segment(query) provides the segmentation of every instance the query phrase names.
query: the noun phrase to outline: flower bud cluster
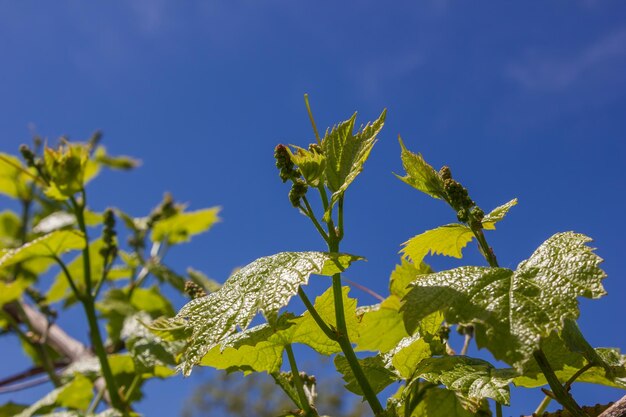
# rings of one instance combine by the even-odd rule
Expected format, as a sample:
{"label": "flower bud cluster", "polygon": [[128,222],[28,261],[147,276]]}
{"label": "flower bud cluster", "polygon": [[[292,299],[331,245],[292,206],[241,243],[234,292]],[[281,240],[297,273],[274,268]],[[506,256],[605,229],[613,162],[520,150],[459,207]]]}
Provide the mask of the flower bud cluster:
{"label": "flower bud cluster", "polygon": [[278,144],[275,149],[274,156],[276,160],[276,166],[280,171],[279,175],[283,183],[290,179],[295,179],[299,177],[299,173],[294,164],[291,160],[290,153],[285,145]]}
{"label": "flower bud cluster", "polygon": [[114,259],[117,255],[118,251],[117,242],[116,238],[117,234],[115,230],[115,217],[112,209],[108,208],[104,212],[103,217],[104,215],[102,238],[104,245],[104,247],[100,249],[100,255],[104,257],[109,262]]}
{"label": "flower bud cluster", "polygon": [[184,291],[192,300],[203,297],[207,295],[206,291],[200,286],[192,281],[185,281]]}
{"label": "flower bud cluster", "polygon": [[[292,154],[288,148],[284,145],[280,144],[275,147],[274,156],[276,160],[276,166],[279,170],[279,176],[284,183],[288,180],[292,180],[292,186],[289,192],[289,199],[292,205],[297,208],[301,206],[301,199],[306,195],[309,186],[306,179],[307,177],[305,174],[305,179],[302,178],[303,173],[301,171],[294,163],[292,159]],[[309,150],[311,153],[321,155],[321,148],[315,144],[309,145]]]}
{"label": "flower bud cluster", "polygon": [[482,228],[482,220],[484,217],[484,213],[469,196],[468,190],[457,181],[453,179],[450,168],[445,166],[439,170],[439,175],[442,180],[448,202],[457,213],[457,219],[462,222],[467,223],[473,228]]}
{"label": "flower bud cluster", "polygon": [[304,181],[300,179],[296,179],[293,183],[292,187],[289,193],[289,199],[291,203],[294,207],[300,207],[300,201],[305,195],[308,190],[308,187]]}

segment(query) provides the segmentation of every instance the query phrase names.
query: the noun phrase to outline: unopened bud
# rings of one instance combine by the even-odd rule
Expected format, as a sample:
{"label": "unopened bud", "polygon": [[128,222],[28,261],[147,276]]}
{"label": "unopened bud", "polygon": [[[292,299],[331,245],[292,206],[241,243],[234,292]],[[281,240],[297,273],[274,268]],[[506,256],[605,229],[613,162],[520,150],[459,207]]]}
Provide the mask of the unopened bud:
{"label": "unopened bud", "polygon": [[185,281],[184,291],[192,300],[198,298],[206,296],[207,294],[204,289],[197,284],[192,281]]}

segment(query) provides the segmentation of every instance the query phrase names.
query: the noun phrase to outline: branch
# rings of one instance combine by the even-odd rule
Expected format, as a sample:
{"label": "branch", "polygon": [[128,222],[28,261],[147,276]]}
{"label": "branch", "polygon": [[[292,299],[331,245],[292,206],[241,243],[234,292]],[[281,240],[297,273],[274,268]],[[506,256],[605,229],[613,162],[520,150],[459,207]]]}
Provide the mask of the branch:
{"label": "branch", "polygon": [[[27,319],[30,323],[34,332],[41,336],[47,333],[46,343],[63,356],[67,357],[72,362],[77,362],[81,360],[95,356],[88,347],[72,337],[56,324],[49,324],[47,317],[37,310],[25,303],[20,301],[7,304],[2,308],[18,321],[20,320],[18,312],[22,310]],[[98,378],[95,382],[95,388],[98,390],[106,386],[105,382],[102,378]],[[105,395],[105,400],[109,402],[108,395]]]}
{"label": "branch", "polygon": [[619,400],[613,404],[601,414],[597,417],[626,417],[626,395]]}

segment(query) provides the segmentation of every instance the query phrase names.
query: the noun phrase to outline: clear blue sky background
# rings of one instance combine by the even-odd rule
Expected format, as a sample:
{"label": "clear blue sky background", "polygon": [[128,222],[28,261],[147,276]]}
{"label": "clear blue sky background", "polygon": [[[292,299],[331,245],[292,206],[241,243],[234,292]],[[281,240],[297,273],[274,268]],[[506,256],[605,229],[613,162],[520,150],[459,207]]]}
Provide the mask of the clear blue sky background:
{"label": "clear blue sky background", "polygon": [[[94,129],[102,129],[109,152],[131,154],[144,160],[140,170],[130,173],[108,173],[95,181],[90,190],[91,204],[96,210],[112,204],[138,216],[147,213],[168,189],[192,208],[221,205],[223,222],[208,234],[168,254],[168,263],[181,270],[191,265],[222,281],[233,268],[278,251],[324,248],[311,225],[288,204],[286,187],[278,178],[272,154],[277,142],[306,145],[314,139],[301,98],[309,92],[317,120],[322,129],[359,111],[359,121],[366,122],[388,107],[388,121],[362,175],[348,191],[344,250],[367,257],[368,263],[352,268],[347,276],[385,294],[389,275],[398,260],[399,245],[416,233],[456,220],[450,210],[398,181],[391,173],[401,171],[397,134],[401,134],[410,149],[421,152],[436,168],[447,163],[485,211],[518,196],[520,203],[489,237],[502,265],[513,268],[554,232],[573,230],[592,236],[609,276],[605,282],[609,295],[599,301],[582,301],[581,327],[594,346],[626,347],[624,326],[626,205],[623,168],[626,158],[626,4],[618,0],[453,2],[444,0],[379,2],[205,1],[132,0],[104,2],[0,2],[0,152],[15,152],[20,143],[28,142],[33,131],[54,141],[61,134],[84,140]],[[148,416],[176,415],[199,377],[150,383],[140,410]],[[0,371],[3,375],[21,369],[19,346],[2,338]],[[580,401],[593,404],[618,398],[622,391],[577,387]],[[542,396],[515,392],[507,416],[532,411]],[[446,259],[433,259],[437,269],[460,264]],[[473,246],[464,261],[482,265]],[[15,400],[30,401],[39,392],[14,395]],[[367,304],[374,300],[353,290]]]}

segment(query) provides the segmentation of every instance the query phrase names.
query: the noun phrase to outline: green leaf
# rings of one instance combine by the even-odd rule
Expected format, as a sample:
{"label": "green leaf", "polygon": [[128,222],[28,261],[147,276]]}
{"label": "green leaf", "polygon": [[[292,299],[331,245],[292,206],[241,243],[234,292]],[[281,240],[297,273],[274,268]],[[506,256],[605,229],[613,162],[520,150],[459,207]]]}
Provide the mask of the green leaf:
{"label": "green leaf", "polygon": [[[397,379],[393,372],[386,368],[383,359],[379,356],[373,356],[360,359],[358,361],[362,369],[374,392],[378,393],[391,384]],[[354,375],[347,359],[342,355],[337,355],[334,360],[335,365],[337,369],[341,374],[346,383],[345,388],[358,395],[364,395],[362,390]]]}
{"label": "green leaf", "polygon": [[464,356],[445,356],[424,359],[416,369],[415,375],[433,383],[445,385],[448,389],[460,392],[471,399],[481,400],[485,398],[491,398],[504,405],[509,405],[510,397],[509,385],[518,374],[513,369],[496,369],[489,362]]}
{"label": "green leaf", "polygon": [[42,219],[32,228],[35,233],[40,233],[44,234],[48,233],[74,225],[76,222],[76,217],[72,214],[62,211],[57,211],[47,216]]}
{"label": "green leaf", "polygon": [[475,412],[468,410],[468,405],[452,391],[440,388],[430,388],[425,393],[422,399],[410,415],[410,417],[466,417],[489,416],[491,415],[485,403],[479,405],[480,409]]}
{"label": "green leaf", "polygon": [[[119,289],[115,288],[107,291],[102,299],[96,304],[96,308],[101,312],[102,316],[108,320],[106,325],[109,338],[115,343],[120,341],[125,319],[139,312],[143,312],[149,314],[153,319],[162,316],[171,316],[175,313],[170,302],[161,294],[159,288],[155,286],[150,288],[135,288],[129,297],[128,289]],[[168,320],[168,326],[171,319],[163,319],[161,322]],[[152,332],[160,336],[157,332]]]}
{"label": "green leaf", "polygon": [[495,230],[495,224],[503,219],[508,212],[513,206],[517,205],[517,198],[516,198],[496,208],[486,215],[485,216],[482,221],[483,228],[489,230]]}
{"label": "green leaf", "polygon": [[[308,345],[322,355],[330,355],[336,353],[341,352],[341,348],[337,342],[329,339],[326,335],[320,328],[308,311],[300,317],[293,320],[294,326],[284,333],[285,343],[300,343]],[[359,322],[356,313],[357,300],[348,297],[350,287],[342,287],[342,293],[344,309],[344,314],[349,337],[352,341],[358,340],[359,336],[358,332]],[[332,287],[315,299],[314,306],[319,315],[325,323],[336,328],[336,318],[333,291]]]}
{"label": "green leaf", "polygon": [[25,289],[29,287],[32,282],[20,276],[15,280],[11,282],[5,282],[0,279],[0,308],[4,305],[10,302],[20,299]]}
{"label": "green leaf", "polygon": [[401,157],[406,176],[402,177],[395,175],[401,180],[413,187],[435,198],[446,200],[446,195],[443,184],[443,181],[435,169],[427,163],[420,154],[415,154],[407,150],[401,138],[399,136],[399,142],[402,149]]}
{"label": "green leaf", "polygon": [[377,135],[383,127],[386,115],[386,109],[381,114],[377,120],[361,129],[357,134],[353,134],[356,117],[356,113],[348,120],[334,127],[323,139],[321,145],[326,161],[326,174],[327,186],[333,193],[331,200],[331,207],[345,191],[362,170],[376,141]]}
{"label": "green leaf", "polygon": [[391,294],[403,298],[409,291],[409,284],[415,280],[418,275],[429,274],[433,272],[429,265],[423,262],[419,263],[419,267],[406,259],[402,258],[401,260],[401,264],[396,266],[390,277],[390,283],[389,288]]}
{"label": "green leaf", "polygon": [[414,264],[420,264],[426,255],[430,253],[434,255],[443,255],[458,258],[462,257],[461,251],[474,237],[472,230],[467,226],[460,224],[449,224],[425,232],[415,236],[403,244],[405,246],[401,252],[412,260]]}
{"label": "green leaf", "polygon": [[208,231],[213,225],[219,221],[218,214],[221,208],[216,207],[190,212],[182,212],[157,222],[152,230],[151,239],[154,242],[166,241],[170,245],[188,242],[192,236]]}
{"label": "green leaf", "polygon": [[83,189],[86,182],[97,174],[97,167],[90,163],[89,157],[90,149],[86,144],[63,142],[56,150],[48,147],[44,147],[44,162],[46,170],[49,175],[49,183],[47,187],[44,191],[47,196],[53,199],[61,201],[68,199]]}
{"label": "green leaf", "polygon": [[42,412],[50,411],[58,407],[64,407],[72,409],[84,410],[88,407],[93,395],[93,384],[88,378],[80,374],[76,374],[71,382],[67,384],[55,389],[39,400],[27,408],[21,411],[16,417],[30,417],[39,414]]}
{"label": "green leaf", "polygon": [[83,249],[85,245],[83,234],[73,230],[65,230],[63,231],[56,231],[29,242],[18,248],[5,252],[0,259],[0,268],[9,266],[27,260],[40,257],[57,257],[64,253],[74,250]]}
{"label": "green leaf", "polygon": [[99,146],[94,153],[94,158],[96,162],[107,167],[112,169],[125,170],[129,170],[137,167],[141,165],[141,161],[140,161],[128,156],[114,156],[108,155],[104,146]]}
{"label": "green leaf", "polygon": [[[618,349],[604,348],[598,348],[593,351],[600,359],[600,364],[586,371],[576,379],[576,381],[626,389],[626,355],[622,355]],[[583,354],[571,350],[566,341],[556,333],[552,333],[549,337],[542,341],[541,347],[555,373],[560,381],[564,383],[568,380],[578,371],[589,363]],[[525,364],[521,375],[514,380],[515,385],[532,388],[545,385],[547,382],[541,370],[535,361],[530,361]]]}
{"label": "green leaf", "polygon": [[451,324],[464,323],[474,323],[477,346],[488,348],[496,358],[505,361],[519,370],[539,346],[540,340],[563,328],[563,321],[568,318],[576,318],[579,314],[577,297],[597,298],[605,294],[601,281],[606,275],[598,266],[602,260],[586,244],[591,239],[583,235],[567,232],[554,235],[541,245],[528,260],[521,262],[516,271],[500,268],[464,267],[424,276],[414,282],[415,287],[410,291],[403,306],[405,323],[410,333],[422,318],[435,311],[444,310],[446,321]]}
{"label": "green leaf", "polygon": [[3,404],[0,408],[0,417],[10,417],[18,415],[20,412],[27,408],[28,408],[28,406],[20,404],[15,403],[11,401],[7,403]]}
{"label": "green leaf", "polygon": [[313,187],[317,187],[321,184],[324,185],[326,163],[326,159],[324,155],[315,151],[311,151],[292,145],[291,145],[295,150],[294,154],[291,149],[287,148],[291,160],[297,167],[308,185]]}
{"label": "green leaf", "polygon": [[[101,238],[93,241],[89,245],[89,250],[91,274],[92,284],[95,285],[99,282],[102,276],[104,267],[104,259],[99,251],[105,246]],[[68,280],[63,271],[60,271],[56,276],[46,295],[47,302],[56,302],[70,295],[74,295],[70,287]],[[81,291],[85,289],[85,282],[83,258],[82,254],[78,254],[72,261],[67,264],[67,268],[77,287]]]}
{"label": "green leaf", "polygon": [[149,260],[146,264],[148,271],[152,274],[161,282],[166,282],[176,289],[181,292],[184,291],[185,285],[185,278],[181,276],[171,269],[159,261]]}
{"label": "green leaf", "polygon": [[423,360],[432,356],[433,353],[429,342],[418,334],[408,337],[406,337],[399,342],[396,347],[384,355],[385,361],[388,368],[395,369],[400,376],[405,379],[413,379],[416,367]]}
{"label": "green leaf", "polygon": [[286,252],[261,258],[242,268],[232,275],[219,290],[207,296],[193,300],[182,308],[175,320],[186,319],[188,327],[193,331],[188,349],[184,353],[180,367],[185,375],[189,375],[194,364],[198,363],[210,349],[223,343],[225,339],[238,328],[245,330],[258,312],[262,312],[271,323],[276,317],[279,309],[287,305],[292,296],[296,294],[300,286],[307,284],[310,274],[332,275],[343,270],[356,260],[361,258],[352,255],[323,253],[319,252]]}
{"label": "green leaf", "polygon": [[132,356],[136,371],[143,374],[153,374],[156,366],[160,365],[165,366],[174,366],[176,363],[175,356],[181,351],[184,346],[185,342],[181,342],[173,343],[164,341],[157,337],[144,327],[141,323],[150,320],[150,316],[144,312],[140,312],[125,319],[122,331],[121,336],[125,341],[125,347]]}
{"label": "green leaf", "polygon": [[93,386],[92,382],[87,378],[79,374],[76,374],[73,381],[63,390],[60,392],[56,400],[59,406],[74,409],[83,410],[87,408],[91,402]]}
{"label": "green leaf", "polygon": [[230,372],[241,371],[245,373],[256,372],[262,372],[275,373],[279,371],[282,363],[282,355],[284,348],[284,340],[282,336],[276,336],[277,333],[292,325],[288,321],[279,319],[280,326],[273,327],[266,323],[235,334],[229,337],[223,342],[223,346],[214,346],[203,358],[199,364],[225,370]]}
{"label": "green leaf", "polygon": [[9,210],[0,211],[0,249],[5,248],[10,248],[19,245],[19,237],[21,221],[17,214]]}
{"label": "green leaf", "polygon": [[149,323],[150,324],[144,322],[143,325],[155,335],[166,341],[174,341],[187,340],[191,335],[191,329],[188,328],[184,319],[170,319],[163,317],[161,317]]}
{"label": "green leaf", "polygon": [[23,199],[29,197],[31,193],[29,183],[32,178],[29,176],[27,168],[23,167],[22,162],[17,158],[11,155],[3,153],[0,153],[0,193],[15,199]]}
{"label": "green leaf", "polygon": [[[362,312],[360,322],[357,329],[358,333],[358,337],[351,339],[356,345],[355,351],[361,351],[386,352],[394,348],[403,338],[408,337],[400,311],[401,302],[399,297],[392,295],[379,304],[370,307],[366,310],[362,309],[357,310],[357,315]],[[381,331],[384,331],[384,337],[381,337]]]}

